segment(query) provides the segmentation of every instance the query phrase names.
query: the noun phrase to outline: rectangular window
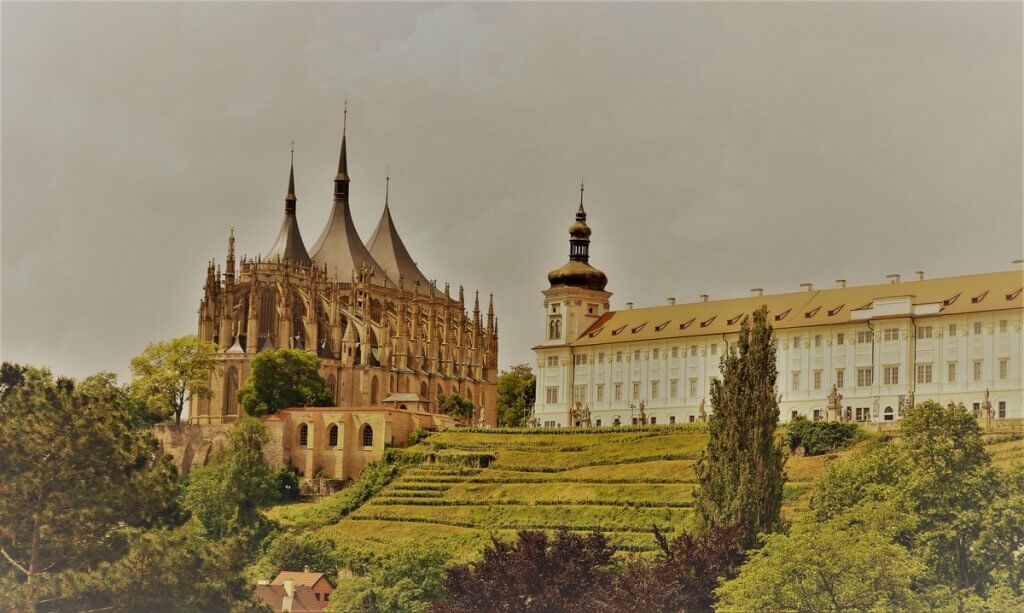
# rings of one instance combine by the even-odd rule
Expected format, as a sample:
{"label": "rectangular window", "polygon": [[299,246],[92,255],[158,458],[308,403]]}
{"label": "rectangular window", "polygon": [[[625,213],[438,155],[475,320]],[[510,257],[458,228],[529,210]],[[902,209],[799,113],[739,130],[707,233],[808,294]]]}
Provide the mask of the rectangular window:
{"label": "rectangular window", "polygon": [[998,406],[998,418],[1002,419],[1006,417],[1006,401],[999,401]]}
{"label": "rectangular window", "polygon": [[872,331],[868,330],[857,331],[857,344],[867,344],[873,341],[872,335]]}
{"label": "rectangular window", "polygon": [[639,400],[640,396],[640,383],[635,381],[632,385],[632,400]]}
{"label": "rectangular window", "polygon": [[999,361],[999,379],[1004,380],[1008,378],[1008,358],[1001,358]]}
{"label": "rectangular window", "polygon": [[697,379],[692,377],[689,381],[689,397],[693,398],[697,396]]}
{"label": "rectangular window", "polygon": [[575,385],[574,388],[574,400],[579,401],[585,401],[587,392],[587,385]]}
{"label": "rectangular window", "polygon": [[837,388],[840,389],[844,388],[845,380],[845,369],[837,369],[836,372],[835,383]]}
{"label": "rectangular window", "polygon": [[869,367],[857,369],[857,383],[858,387],[865,387],[873,385],[873,369]]}
{"label": "rectangular window", "polygon": [[547,366],[552,368],[558,366],[558,357],[556,356],[549,356],[547,359]]}
{"label": "rectangular window", "polygon": [[793,349],[798,349],[800,346],[800,338],[799,336],[795,336],[792,340],[792,345]]}
{"label": "rectangular window", "polygon": [[549,404],[558,403],[558,387],[547,387],[546,390],[546,402]]}
{"label": "rectangular window", "polygon": [[955,383],[957,378],[957,362],[947,362],[947,381],[950,383]]}
{"label": "rectangular window", "polygon": [[948,336],[951,337],[955,337],[957,333],[957,324],[953,323],[948,325]]}
{"label": "rectangular window", "polygon": [[600,352],[597,356],[597,360],[598,364],[604,364],[605,360],[605,354],[604,352]]}
{"label": "rectangular window", "polygon": [[883,340],[888,341],[893,341],[899,339],[899,328],[886,328],[883,332]]}
{"label": "rectangular window", "polygon": [[655,416],[651,416],[649,419],[649,423],[652,425],[655,425],[657,421],[657,420]]}
{"label": "rectangular window", "polygon": [[822,370],[814,370],[814,390],[821,390],[822,386]]}
{"label": "rectangular window", "polygon": [[1008,321],[1006,320],[1000,320],[999,323],[999,331],[1001,334],[1007,332],[1008,325]]}
{"label": "rectangular window", "polygon": [[651,398],[658,398],[659,388],[659,381],[653,381],[650,383],[651,389]]}
{"label": "rectangular window", "polygon": [[660,359],[660,349],[654,348],[656,349],[653,349],[652,359],[656,360]]}
{"label": "rectangular window", "polygon": [[670,380],[670,395],[672,399],[678,398],[678,380]]}
{"label": "rectangular window", "polygon": [[815,335],[814,340],[814,346],[817,347],[821,347],[822,337],[821,335]]}
{"label": "rectangular window", "polygon": [[596,402],[604,402],[604,385],[599,383],[596,387]]}
{"label": "rectangular window", "polygon": [[982,333],[982,322],[974,322],[974,335],[981,335]]}
{"label": "rectangular window", "polygon": [[595,422],[595,424],[598,428],[599,427],[602,425],[602,421],[601,419],[597,419]]}
{"label": "rectangular window", "polygon": [[673,416],[669,416],[669,424],[675,424],[676,422],[676,418],[673,414]]}
{"label": "rectangular window", "polygon": [[710,347],[710,352],[712,356],[717,355],[718,347],[717,343],[712,343]]}
{"label": "rectangular window", "polygon": [[696,345],[691,345],[690,352],[691,357],[695,357],[697,356],[698,346]]}
{"label": "rectangular window", "polygon": [[617,351],[615,355],[615,359],[616,363],[621,363],[622,361],[622,351]]}
{"label": "rectangular window", "polygon": [[933,369],[932,364],[918,364],[916,367],[916,382],[920,384],[932,383]]}
{"label": "rectangular window", "polygon": [[798,391],[800,388],[800,371],[793,371],[791,375],[791,389],[794,391]]}
{"label": "rectangular window", "polygon": [[836,338],[836,345],[840,346],[844,345],[845,339],[845,334],[843,333],[837,333]]}
{"label": "rectangular window", "polygon": [[973,364],[973,381],[981,381],[982,377],[982,360],[975,360]]}
{"label": "rectangular window", "polygon": [[578,354],[574,356],[574,364],[577,366],[586,365],[588,356],[585,354]]}
{"label": "rectangular window", "polygon": [[674,358],[678,358],[679,350],[678,352],[679,347],[672,347],[671,352],[671,357]]}
{"label": "rectangular window", "polygon": [[933,334],[933,330],[932,326],[921,326],[917,328],[916,337],[918,339],[928,339],[932,338]]}
{"label": "rectangular window", "polygon": [[639,350],[634,350],[633,359],[635,361],[639,361],[641,358],[641,351]]}
{"label": "rectangular window", "polygon": [[614,401],[622,401],[622,384],[617,382],[614,386]]}
{"label": "rectangular window", "polygon": [[884,383],[887,385],[897,385],[899,382],[899,365],[889,365],[884,367]]}

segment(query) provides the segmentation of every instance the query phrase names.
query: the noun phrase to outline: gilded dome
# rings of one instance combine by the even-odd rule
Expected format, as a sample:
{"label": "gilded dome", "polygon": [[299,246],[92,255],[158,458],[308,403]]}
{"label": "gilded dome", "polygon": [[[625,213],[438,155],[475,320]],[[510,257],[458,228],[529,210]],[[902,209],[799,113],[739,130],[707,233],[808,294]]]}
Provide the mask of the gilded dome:
{"label": "gilded dome", "polygon": [[607,276],[587,263],[576,260],[571,260],[559,268],[549,272],[548,277],[549,282],[552,287],[560,285],[574,287],[579,287],[603,292],[607,284]]}

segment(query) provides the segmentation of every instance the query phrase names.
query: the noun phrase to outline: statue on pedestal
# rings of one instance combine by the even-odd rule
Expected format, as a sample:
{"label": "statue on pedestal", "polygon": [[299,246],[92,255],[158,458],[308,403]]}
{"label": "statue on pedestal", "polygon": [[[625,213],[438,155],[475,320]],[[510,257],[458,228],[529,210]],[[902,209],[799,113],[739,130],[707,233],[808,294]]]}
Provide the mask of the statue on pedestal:
{"label": "statue on pedestal", "polygon": [[841,403],[843,396],[838,390],[837,386],[834,384],[828,398],[828,410],[835,414],[836,421],[842,421],[842,410]]}
{"label": "statue on pedestal", "polygon": [[705,407],[705,400],[703,397],[700,404],[700,414],[699,412],[701,422],[707,422],[707,413]]}

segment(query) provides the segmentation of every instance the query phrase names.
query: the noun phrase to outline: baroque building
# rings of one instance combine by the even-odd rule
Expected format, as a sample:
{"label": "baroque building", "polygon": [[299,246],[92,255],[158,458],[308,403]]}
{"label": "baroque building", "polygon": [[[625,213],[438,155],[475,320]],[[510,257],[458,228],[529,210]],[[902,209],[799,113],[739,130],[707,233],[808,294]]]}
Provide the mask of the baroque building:
{"label": "baroque building", "polygon": [[548,274],[549,288],[543,291],[545,315],[544,341],[535,347],[537,376],[534,424],[548,427],[683,423],[705,420],[710,412],[710,382],[720,376],[720,358],[737,339],[743,319],[765,304],[775,333],[781,420],[798,417],[869,422],[898,420],[908,405],[924,400],[963,403],[982,419],[1024,418],[1024,271],[1017,260],[1015,270],[926,280],[922,271],[911,280],[889,274],[886,283],[852,288],[840,279],[833,288],[819,289],[806,282],[800,291],[770,295],[757,287],[748,297],[680,303],[671,298],[662,306],[610,310],[606,276],[589,264],[590,232],[582,199],[570,232],[570,262]]}
{"label": "baroque building", "polygon": [[248,376],[251,358],[262,350],[288,347],[314,352],[322,361],[321,371],[338,407],[379,407],[386,397],[398,394],[419,396],[416,405],[436,413],[438,396],[456,393],[472,401],[477,409],[473,422],[495,425],[498,336],[492,293],[486,313],[481,312],[478,292],[468,313],[463,287],[454,298],[447,283],[442,291],[420,271],[397,231],[387,199],[378,225],[367,244],[362,241],[354,225],[350,208],[346,134],[343,128],[332,210],[318,240],[307,250],[298,226],[293,157],[281,226],[275,241],[263,256],[236,259],[234,234],[229,235],[225,267],[209,263],[198,313],[198,336],[218,344],[218,367],[210,379],[211,397],[192,397],[189,421],[194,424],[228,423],[242,414],[236,393]]}

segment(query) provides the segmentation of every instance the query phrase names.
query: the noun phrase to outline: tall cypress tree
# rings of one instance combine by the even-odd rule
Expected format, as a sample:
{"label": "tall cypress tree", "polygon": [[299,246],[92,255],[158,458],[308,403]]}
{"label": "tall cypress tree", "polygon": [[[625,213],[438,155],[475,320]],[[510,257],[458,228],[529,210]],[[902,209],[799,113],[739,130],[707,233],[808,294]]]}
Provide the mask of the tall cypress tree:
{"label": "tall cypress tree", "polygon": [[742,527],[741,544],[749,548],[755,544],[758,532],[772,530],[779,522],[784,476],[782,442],[775,436],[779,418],[778,398],[775,387],[777,375],[775,347],[772,328],[767,321],[767,307],[763,306],[743,322],[739,339],[723,356],[721,362],[722,379],[713,382],[711,390],[712,414],[709,421],[709,441],[696,468],[700,486],[696,494],[695,509],[698,526],[704,530],[736,524]]}

